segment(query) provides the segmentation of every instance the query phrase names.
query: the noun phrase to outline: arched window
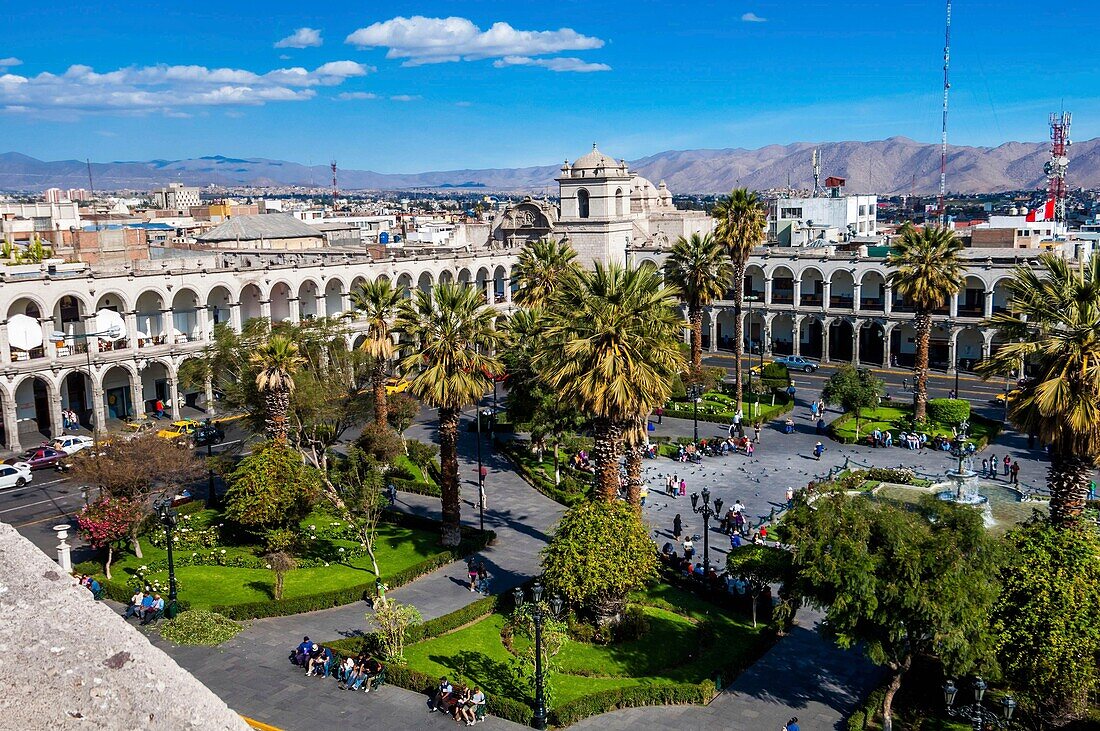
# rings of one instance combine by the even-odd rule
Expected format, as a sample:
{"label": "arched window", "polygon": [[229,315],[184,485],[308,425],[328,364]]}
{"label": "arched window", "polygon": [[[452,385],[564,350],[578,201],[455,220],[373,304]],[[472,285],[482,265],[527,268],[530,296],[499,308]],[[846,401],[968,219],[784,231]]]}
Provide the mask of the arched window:
{"label": "arched window", "polygon": [[615,197],[616,215],[620,217],[625,214],[624,205],[624,197],[623,190],[620,188],[615,191]]}
{"label": "arched window", "polygon": [[580,189],[577,194],[578,204],[578,216],[581,218],[588,218],[590,214],[589,193],[586,189]]}

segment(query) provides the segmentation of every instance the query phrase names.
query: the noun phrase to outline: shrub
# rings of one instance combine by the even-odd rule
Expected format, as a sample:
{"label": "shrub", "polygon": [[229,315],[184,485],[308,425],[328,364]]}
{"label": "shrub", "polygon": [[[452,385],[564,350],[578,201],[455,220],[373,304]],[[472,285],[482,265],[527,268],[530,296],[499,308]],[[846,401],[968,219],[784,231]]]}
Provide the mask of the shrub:
{"label": "shrub", "polygon": [[698,683],[656,684],[652,685],[630,686],[595,692],[562,704],[551,710],[549,716],[552,724],[558,726],[568,726],[591,716],[622,708],[653,705],[690,704],[707,704],[715,695],[715,684],[709,680]]}
{"label": "shrub", "polygon": [[932,398],[927,403],[927,413],[930,420],[946,425],[956,425],[969,419],[970,413],[970,402],[962,399]]}
{"label": "shrub", "polygon": [[392,476],[392,473],[386,477],[386,481],[394,486],[397,490],[409,493],[416,494],[425,495],[433,497],[441,497],[441,488],[435,483],[424,482]]}
{"label": "shrub", "polygon": [[274,444],[266,444],[241,461],[237,468],[228,478],[230,486],[226,494],[226,517],[244,526],[256,530],[282,526],[294,526],[308,513],[320,489],[320,480],[316,470],[304,464],[300,455],[287,447]]}
{"label": "shrub", "polygon": [[161,633],[164,638],[179,645],[204,645],[211,646],[220,644],[232,638],[243,629],[241,625],[219,614],[207,611],[196,610],[184,612],[163,624]]}
{"label": "shrub", "polygon": [[641,606],[633,605],[627,608],[620,623],[613,629],[614,641],[620,643],[628,642],[642,638],[650,632],[650,620]]}
{"label": "shrub", "polygon": [[356,446],[365,453],[382,463],[391,463],[397,456],[403,452],[403,445],[400,435],[391,428],[378,425],[372,422],[366,426],[357,441]]}
{"label": "shrub", "polygon": [[298,533],[292,529],[286,528],[276,528],[267,531],[264,535],[265,545],[265,552],[272,553],[284,552],[293,554],[298,542]]}

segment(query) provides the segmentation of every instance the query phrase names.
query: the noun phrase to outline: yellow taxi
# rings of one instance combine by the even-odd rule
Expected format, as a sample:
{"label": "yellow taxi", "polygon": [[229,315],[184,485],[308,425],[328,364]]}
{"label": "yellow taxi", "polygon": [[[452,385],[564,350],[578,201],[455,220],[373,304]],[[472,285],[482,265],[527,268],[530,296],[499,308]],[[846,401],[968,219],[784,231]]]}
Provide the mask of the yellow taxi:
{"label": "yellow taxi", "polygon": [[396,394],[404,392],[409,388],[410,384],[408,380],[391,377],[387,381],[385,385],[385,390],[388,395]]}
{"label": "yellow taxi", "polygon": [[1021,393],[1021,389],[1017,388],[1006,393],[1002,392],[995,395],[991,401],[996,405],[1003,406],[1006,404],[1006,399],[1011,400],[1017,397]]}
{"label": "yellow taxi", "polygon": [[174,440],[183,437],[190,437],[201,423],[194,420],[188,419],[173,422],[167,427],[157,431],[157,436],[162,438]]}

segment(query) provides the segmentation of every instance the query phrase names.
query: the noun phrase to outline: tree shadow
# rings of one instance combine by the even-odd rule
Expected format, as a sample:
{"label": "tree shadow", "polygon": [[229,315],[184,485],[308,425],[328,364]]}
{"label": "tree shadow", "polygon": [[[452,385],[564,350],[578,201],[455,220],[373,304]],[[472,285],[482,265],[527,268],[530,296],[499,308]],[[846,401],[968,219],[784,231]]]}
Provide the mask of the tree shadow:
{"label": "tree shadow", "polygon": [[447,668],[457,675],[467,679],[492,693],[515,699],[527,700],[525,690],[517,687],[511,668],[506,663],[497,661],[480,652],[464,650],[450,656],[430,655],[429,659]]}
{"label": "tree shadow", "polygon": [[248,588],[263,593],[270,599],[274,599],[274,589],[271,583],[264,581],[251,581],[244,584]]}

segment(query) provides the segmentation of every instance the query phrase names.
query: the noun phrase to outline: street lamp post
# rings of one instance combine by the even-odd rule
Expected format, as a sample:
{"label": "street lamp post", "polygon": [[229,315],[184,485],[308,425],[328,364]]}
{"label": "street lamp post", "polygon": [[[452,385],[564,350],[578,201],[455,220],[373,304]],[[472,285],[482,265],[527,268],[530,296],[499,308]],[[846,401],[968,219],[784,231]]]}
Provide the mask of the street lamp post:
{"label": "street lamp post", "polygon": [[1016,705],[1015,700],[1010,696],[1005,696],[1001,701],[1001,712],[999,716],[992,710],[985,708],[982,703],[986,690],[988,686],[981,677],[976,677],[973,684],[974,703],[963,706],[955,706],[958,689],[950,678],[943,687],[946,710],[949,716],[971,722],[975,731],[982,731],[990,727],[1003,728],[1011,728]]}
{"label": "street lamp post", "polygon": [[698,428],[698,404],[701,398],[703,391],[703,386],[694,384],[688,387],[687,392],[688,396],[692,399],[693,407],[693,443],[697,445],[699,441]]}
{"label": "street lamp post", "polygon": [[[546,711],[544,691],[544,679],[542,663],[542,627],[545,620],[551,616],[556,617],[560,614],[562,607],[562,599],[555,595],[549,599],[549,614],[542,603],[543,589],[541,583],[535,582],[531,589],[533,608],[531,614],[535,630],[535,675],[536,685],[535,708],[532,727],[541,731],[546,728]],[[517,587],[513,592],[517,610],[523,606],[525,598],[522,587]]]}
{"label": "street lamp post", "polygon": [[484,531],[484,507],[485,499],[484,479],[482,475],[483,466],[482,455],[482,441],[481,424],[482,420],[481,405],[482,399],[478,399],[476,410],[477,428],[477,451],[478,473],[479,507],[480,530]]}
{"label": "street lamp post", "polygon": [[208,473],[208,490],[206,504],[207,508],[212,509],[217,508],[217,499],[214,481],[214,472],[210,460],[212,457],[213,436],[212,431],[212,419],[206,418],[204,426],[206,427],[204,431],[206,438]]}
{"label": "street lamp post", "polygon": [[703,517],[704,523],[704,573],[710,568],[709,559],[709,518],[720,515],[723,502],[721,498],[716,497],[711,505],[709,489],[704,487],[702,491],[702,505],[699,504],[699,494],[693,492],[691,496],[692,510]]}
{"label": "street lamp post", "polygon": [[173,509],[169,498],[164,498],[155,503],[155,510],[166,531],[167,554],[169,577],[169,593],[168,602],[165,609],[165,616],[170,619],[179,614],[177,585],[174,567],[173,544],[173,531],[178,524],[178,513]]}

